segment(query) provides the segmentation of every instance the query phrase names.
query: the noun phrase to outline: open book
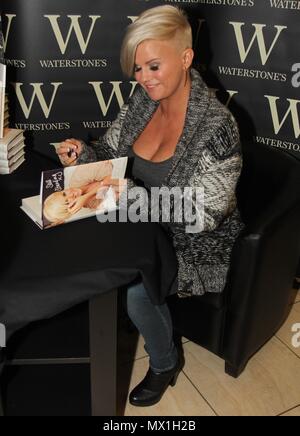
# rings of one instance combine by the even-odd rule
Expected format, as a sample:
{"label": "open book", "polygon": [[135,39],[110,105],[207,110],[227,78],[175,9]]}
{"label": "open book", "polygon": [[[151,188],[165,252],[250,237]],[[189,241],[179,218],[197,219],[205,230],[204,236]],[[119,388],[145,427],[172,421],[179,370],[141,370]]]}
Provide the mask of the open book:
{"label": "open book", "polygon": [[111,211],[116,210],[118,201],[119,191],[114,187],[101,186],[101,182],[106,178],[119,179],[124,179],[127,166],[128,157],[114,159],[47,171],[42,172],[41,180],[40,195],[24,199],[22,201],[21,209],[42,229],[51,227],[70,222],[75,221]]}

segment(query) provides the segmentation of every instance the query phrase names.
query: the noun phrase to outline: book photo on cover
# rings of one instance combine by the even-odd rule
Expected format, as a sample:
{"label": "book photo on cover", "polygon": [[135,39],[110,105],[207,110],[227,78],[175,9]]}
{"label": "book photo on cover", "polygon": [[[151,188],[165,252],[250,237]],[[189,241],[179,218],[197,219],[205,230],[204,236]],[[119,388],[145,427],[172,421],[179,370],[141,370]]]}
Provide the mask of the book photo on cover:
{"label": "book photo on cover", "polygon": [[121,158],[57,169],[42,172],[41,180],[40,195],[24,199],[22,201],[21,209],[42,229],[48,228],[94,216],[100,213],[110,212],[116,210],[118,201],[119,193],[117,188],[112,186],[101,186],[101,182],[108,177],[115,179],[124,179],[127,166],[128,157]]}

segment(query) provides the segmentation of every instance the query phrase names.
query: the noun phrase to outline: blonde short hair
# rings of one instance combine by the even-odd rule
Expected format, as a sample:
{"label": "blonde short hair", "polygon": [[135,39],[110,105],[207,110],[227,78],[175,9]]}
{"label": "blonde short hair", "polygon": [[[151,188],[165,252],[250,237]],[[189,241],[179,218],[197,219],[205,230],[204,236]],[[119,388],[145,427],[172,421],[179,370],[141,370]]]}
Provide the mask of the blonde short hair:
{"label": "blonde short hair", "polygon": [[145,11],[141,14],[135,22],[128,26],[123,42],[121,50],[121,64],[123,72],[130,78],[134,73],[136,51],[139,45],[146,40],[154,39],[155,40],[169,40],[177,38],[179,47],[184,50],[188,48],[192,48],[193,43],[192,30],[185,12],[177,7],[169,5],[165,5],[152,8]]}
{"label": "blonde short hair", "polygon": [[49,222],[53,223],[61,221],[64,221],[69,218],[72,214],[69,210],[67,203],[66,205],[66,200],[63,194],[63,191],[57,192],[52,194],[45,200],[43,209],[43,213],[45,217]]}

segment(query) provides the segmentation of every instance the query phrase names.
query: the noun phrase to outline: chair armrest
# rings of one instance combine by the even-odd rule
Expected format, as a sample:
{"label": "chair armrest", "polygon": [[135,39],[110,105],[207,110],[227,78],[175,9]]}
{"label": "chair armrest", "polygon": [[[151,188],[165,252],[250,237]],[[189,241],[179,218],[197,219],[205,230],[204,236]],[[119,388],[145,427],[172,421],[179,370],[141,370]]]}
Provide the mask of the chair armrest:
{"label": "chair armrest", "polygon": [[300,199],[293,199],[295,200],[291,203],[284,205],[281,202],[280,207],[277,207],[277,203],[273,204],[262,213],[249,223],[245,227],[240,237],[248,237],[258,235],[262,235],[270,231],[275,227],[287,219],[291,215],[298,212],[300,220]]}

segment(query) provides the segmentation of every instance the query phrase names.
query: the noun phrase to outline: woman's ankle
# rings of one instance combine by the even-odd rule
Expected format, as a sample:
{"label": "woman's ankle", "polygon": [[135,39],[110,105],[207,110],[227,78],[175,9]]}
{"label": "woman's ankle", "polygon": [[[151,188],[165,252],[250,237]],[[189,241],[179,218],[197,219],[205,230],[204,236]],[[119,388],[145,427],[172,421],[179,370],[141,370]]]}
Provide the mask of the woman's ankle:
{"label": "woman's ankle", "polygon": [[152,362],[150,357],[150,367],[153,372],[157,374],[171,371],[178,366],[179,358],[179,354],[175,346],[174,347],[171,352],[169,352],[167,356],[164,358],[156,362]]}

